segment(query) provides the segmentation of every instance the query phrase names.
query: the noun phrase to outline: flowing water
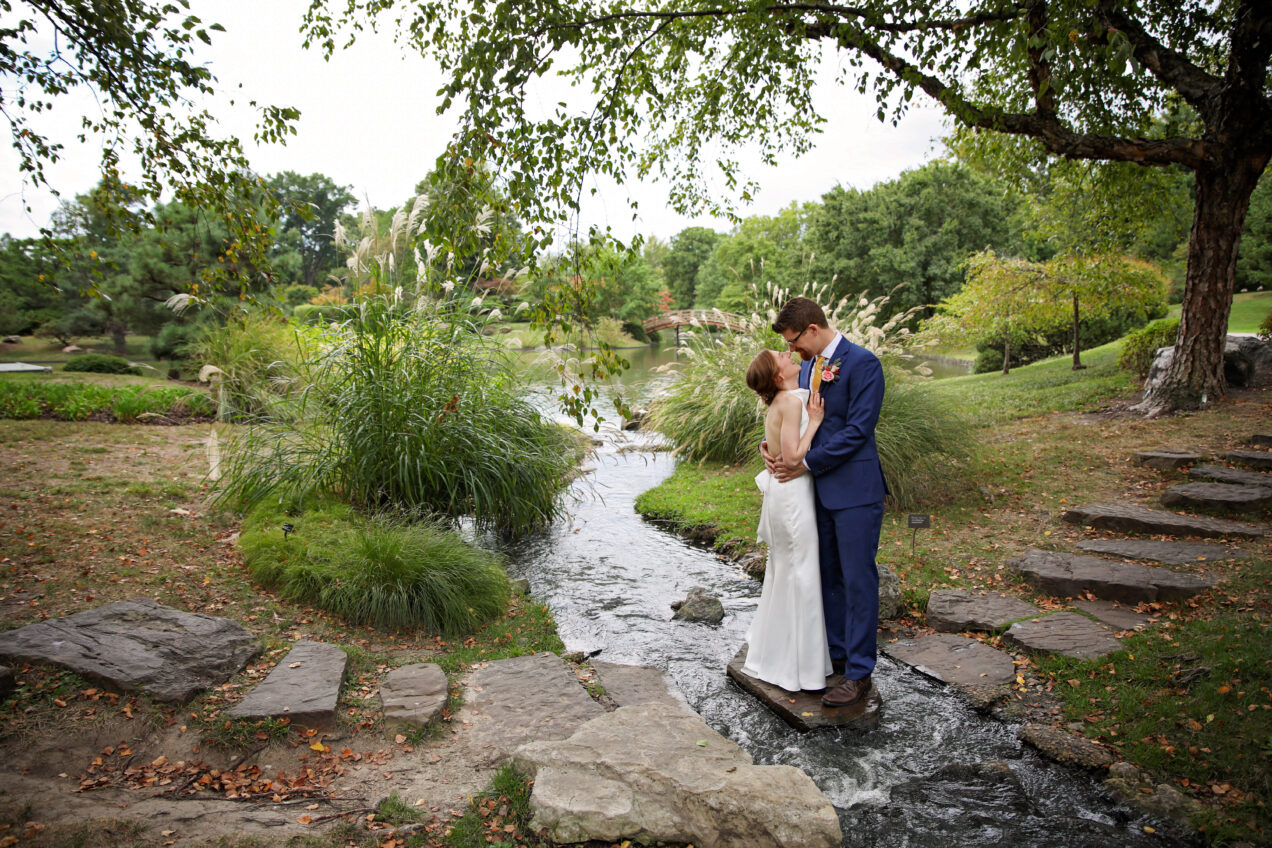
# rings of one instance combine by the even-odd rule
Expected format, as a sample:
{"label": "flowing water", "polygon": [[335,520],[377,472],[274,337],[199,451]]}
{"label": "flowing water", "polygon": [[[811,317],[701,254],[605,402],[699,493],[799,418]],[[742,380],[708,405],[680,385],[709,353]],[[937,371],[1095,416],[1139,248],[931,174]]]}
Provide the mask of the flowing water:
{"label": "flowing water", "polygon": [[[529,578],[533,595],[552,609],[568,650],[601,650],[600,660],[656,666],[667,673],[706,722],[749,752],[759,764],[790,764],[807,772],[838,810],[848,846],[1139,846],[1171,844],[1160,836],[1144,832],[1145,821],[1109,802],[1093,779],[1045,761],[1015,739],[1016,726],[980,716],[938,684],[882,656],[874,678],[884,700],[879,727],[866,733],[827,728],[801,735],[726,678],[725,666],[743,642],[761,587],[732,564],[645,521],[633,510],[636,495],[659,484],[673,471],[675,461],[668,453],[648,450],[649,436],[604,429],[588,472],[573,485],[570,515],[541,536],[520,541],[508,551],[514,575]],[[694,586],[704,586],[722,600],[727,615],[721,627],[671,621],[670,605]]]}

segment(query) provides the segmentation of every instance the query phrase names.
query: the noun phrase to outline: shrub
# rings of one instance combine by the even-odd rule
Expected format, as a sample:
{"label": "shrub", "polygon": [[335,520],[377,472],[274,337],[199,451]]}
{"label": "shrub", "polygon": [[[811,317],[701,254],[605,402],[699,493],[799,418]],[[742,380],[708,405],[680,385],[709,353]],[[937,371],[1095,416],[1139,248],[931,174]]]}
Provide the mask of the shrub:
{"label": "shrub", "polygon": [[202,368],[214,365],[221,418],[243,419],[267,414],[288,419],[291,414],[286,404],[280,404],[278,400],[291,398],[304,387],[298,380],[299,363],[308,356],[307,337],[278,317],[263,313],[254,312],[234,318],[223,326],[208,325],[198,328],[190,345],[190,358]]}
{"label": "shrub", "polygon": [[193,325],[180,323],[166,323],[158,333],[150,339],[148,347],[151,354],[156,360],[174,361],[187,358],[189,351],[189,347],[197,332],[197,327]]}
{"label": "shrub", "polygon": [[241,431],[230,446],[221,497],[249,506],[276,494],[298,501],[311,494],[331,492],[368,511],[388,506],[416,509],[452,517],[472,516],[479,527],[514,532],[545,526],[558,515],[560,495],[576,457],[571,438],[516,395],[517,381],[501,351],[483,337],[467,306],[453,298],[423,299],[411,308],[391,296],[375,296],[362,303],[358,319],[314,331],[314,358],[305,364],[295,423],[264,419]]}
{"label": "shrub", "polygon": [[1133,373],[1142,378],[1147,376],[1158,349],[1174,345],[1177,337],[1180,321],[1176,319],[1156,321],[1126,336],[1117,362],[1118,366]]}
{"label": "shrub", "polygon": [[1258,328],[1257,335],[1264,340],[1272,340],[1272,310],[1269,311]]}
{"label": "shrub", "polygon": [[625,334],[640,343],[650,343],[650,337],[641,323],[633,321],[626,321],[621,324],[621,332]]}
{"label": "shrub", "polygon": [[63,367],[62,371],[113,374],[130,374],[135,375],[140,373],[140,369],[130,364],[128,360],[118,356],[92,353],[86,353],[73,356],[67,360]]}
{"label": "shrub", "polygon": [[[419,627],[429,632],[447,635],[470,632],[504,611],[508,597],[508,580],[495,554],[472,547],[453,530],[433,522],[381,516],[364,519],[346,505],[327,502],[304,509],[285,509],[271,501],[260,504],[245,520],[240,544],[253,579],[288,599],[328,610],[350,622],[385,627]],[[284,521],[296,528],[289,536],[281,530]]]}
{"label": "shrub", "polygon": [[299,323],[314,325],[345,321],[357,314],[357,310],[354,306],[335,304],[313,304],[307,303],[296,306],[292,313],[293,320]]}

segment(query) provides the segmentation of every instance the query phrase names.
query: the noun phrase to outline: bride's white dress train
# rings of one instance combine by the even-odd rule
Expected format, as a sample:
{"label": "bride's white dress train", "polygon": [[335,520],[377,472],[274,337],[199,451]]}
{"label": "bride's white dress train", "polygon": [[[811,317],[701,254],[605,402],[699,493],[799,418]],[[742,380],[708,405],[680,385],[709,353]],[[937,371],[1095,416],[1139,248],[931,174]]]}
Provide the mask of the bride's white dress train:
{"label": "bride's white dress train", "polygon": [[[814,499],[813,478],[807,473],[782,484],[766,470],[756,477],[756,483],[765,494],[756,537],[769,547],[763,589],[748,636],[749,648],[742,672],[790,691],[823,689],[832,669],[826,635],[820,587],[820,571]],[[806,409],[801,420],[801,436],[809,423]],[[803,404],[808,402],[808,389],[797,389]]]}

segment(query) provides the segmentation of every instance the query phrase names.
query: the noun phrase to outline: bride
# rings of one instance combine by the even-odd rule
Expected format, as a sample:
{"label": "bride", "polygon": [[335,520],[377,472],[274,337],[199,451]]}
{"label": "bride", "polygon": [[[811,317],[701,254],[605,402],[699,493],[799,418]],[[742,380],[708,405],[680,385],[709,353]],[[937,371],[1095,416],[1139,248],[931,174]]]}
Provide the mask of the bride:
{"label": "bride", "polygon": [[[792,692],[802,690],[821,691],[832,668],[825,627],[821,593],[819,558],[812,475],[805,474],[782,484],[766,470],[757,475],[756,482],[765,495],[756,537],[768,545],[768,556],[762,592],[748,637],[749,648],[742,672]],[[781,446],[777,461],[793,468],[801,463],[824,416],[822,397],[798,386],[800,367],[787,352],[763,351],[756,356],[746,372],[746,382],[768,406],[765,422],[766,444]]]}

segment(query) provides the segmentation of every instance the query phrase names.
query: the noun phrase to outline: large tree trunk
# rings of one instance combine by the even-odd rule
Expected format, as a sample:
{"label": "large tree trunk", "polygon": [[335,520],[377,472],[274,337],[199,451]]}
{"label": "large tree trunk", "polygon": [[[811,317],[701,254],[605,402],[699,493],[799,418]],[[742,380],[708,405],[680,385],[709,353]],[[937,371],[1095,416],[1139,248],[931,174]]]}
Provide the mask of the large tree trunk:
{"label": "large tree trunk", "polygon": [[1085,368],[1080,359],[1081,342],[1080,327],[1080,317],[1079,298],[1076,292],[1072,295],[1073,309],[1073,370],[1080,370]]}
{"label": "large tree trunk", "polygon": [[1196,170],[1196,200],[1189,244],[1184,298],[1178,335],[1171,365],[1161,385],[1147,392],[1143,400],[1134,409],[1150,417],[1182,409],[1197,409],[1222,397],[1226,387],[1223,371],[1225,345],[1240,238],[1249,201],[1268,157],[1261,153],[1250,155],[1220,155]]}

